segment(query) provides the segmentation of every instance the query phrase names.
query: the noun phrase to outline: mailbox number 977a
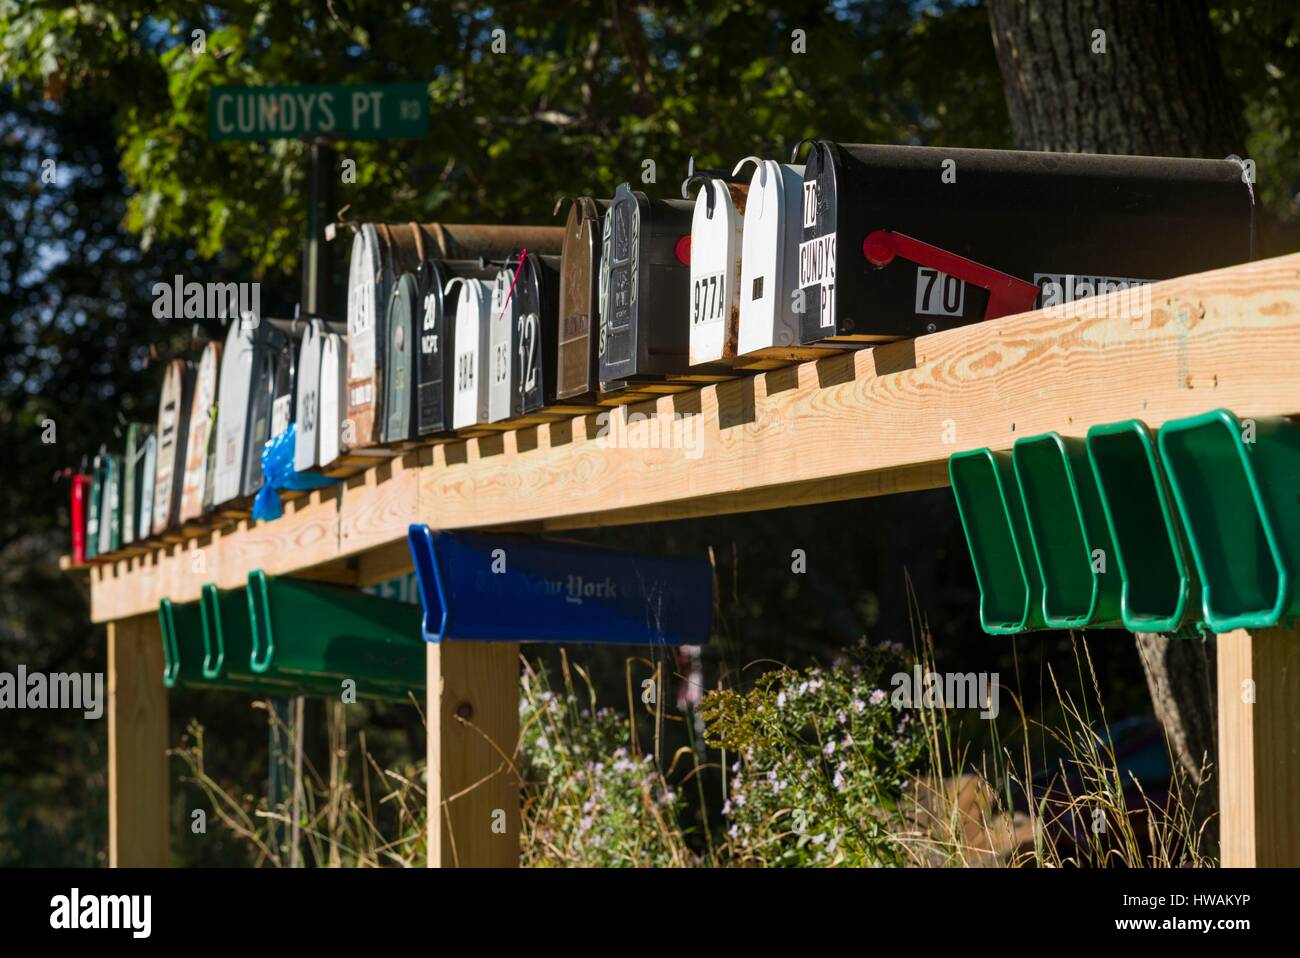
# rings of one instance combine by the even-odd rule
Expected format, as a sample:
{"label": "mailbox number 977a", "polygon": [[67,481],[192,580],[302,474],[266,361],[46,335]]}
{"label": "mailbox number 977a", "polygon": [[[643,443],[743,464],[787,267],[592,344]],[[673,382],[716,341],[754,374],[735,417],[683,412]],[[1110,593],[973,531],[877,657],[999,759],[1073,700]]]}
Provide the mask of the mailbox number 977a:
{"label": "mailbox number 977a", "polygon": [[930,267],[918,267],[916,289],[915,312],[919,314],[957,316],[963,313],[965,283],[959,279]]}
{"label": "mailbox number 977a", "polygon": [[723,319],[724,303],[724,290],[723,273],[718,272],[696,278],[693,282],[692,319],[693,325],[715,322]]}

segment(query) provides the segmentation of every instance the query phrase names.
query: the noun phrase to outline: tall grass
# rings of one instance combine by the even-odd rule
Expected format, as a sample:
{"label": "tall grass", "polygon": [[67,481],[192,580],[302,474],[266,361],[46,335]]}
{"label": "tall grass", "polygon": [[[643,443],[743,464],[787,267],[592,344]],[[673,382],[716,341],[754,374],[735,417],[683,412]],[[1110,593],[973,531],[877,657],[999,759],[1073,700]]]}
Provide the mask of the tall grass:
{"label": "tall grass", "polygon": [[[666,682],[652,702],[642,702],[631,669],[638,660],[628,659],[626,711],[600,704],[588,673],[562,654],[557,681],[543,668],[525,659],[521,679],[520,739],[512,759],[523,775],[521,863],[541,867],[895,866],[930,867],[1084,867],[1211,866],[1216,863],[1193,813],[1199,792],[1175,760],[1167,795],[1148,796],[1134,776],[1124,777],[1086,640],[1072,636],[1073,675],[1047,674],[1058,718],[1050,723],[1028,716],[1019,697],[1003,685],[1013,707],[1010,717],[972,727],[968,714],[922,702],[899,712],[888,700],[889,672],[915,663],[935,672],[933,640],[922,624],[909,657],[900,646],[860,644],[829,665],[800,670],[765,665],[743,688],[733,684],[707,692],[701,709],[709,750],[686,746],[662,755]],[[204,768],[205,732],[195,724],[177,754],[191,780],[206,793],[215,822],[247,844],[255,864],[371,867],[424,865],[426,803],[422,762],[401,769],[381,768],[368,751],[363,730],[349,734],[340,705],[330,711],[329,766],[319,771],[307,760],[286,800],[276,804],[223,787]],[[652,713],[654,741],[641,742],[636,723],[637,706]],[[725,796],[712,797],[703,786],[706,773],[722,774]]]}

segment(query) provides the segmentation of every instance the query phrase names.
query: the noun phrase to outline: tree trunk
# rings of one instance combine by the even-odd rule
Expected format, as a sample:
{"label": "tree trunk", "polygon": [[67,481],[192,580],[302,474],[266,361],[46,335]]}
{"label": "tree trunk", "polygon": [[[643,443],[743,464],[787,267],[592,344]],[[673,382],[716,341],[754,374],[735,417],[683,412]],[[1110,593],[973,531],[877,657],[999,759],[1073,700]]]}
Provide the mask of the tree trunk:
{"label": "tree trunk", "polygon": [[1224,73],[1204,0],[988,0],[992,33],[1015,137],[1020,148],[1050,151],[1221,158],[1233,153],[1244,156],[1244,126],[1239,102]]}
{"label": "tree trunk", "polygon": [[[1017,146],[1023,149],[1120,154],[1201,157],[1245,156],[1241,106],[1223,71],[1204,0],[987,0],[992,33]],[[1196,803],[1197,822],[1203,822],[1217,807],[1217,787],[1203,778],[1203,762],[1216,756],[1215,666],[1214,642],[1138,633],[1136,640],[1156,715],[1164,727],[1177,764],[1194,785],[1206,785]]]}

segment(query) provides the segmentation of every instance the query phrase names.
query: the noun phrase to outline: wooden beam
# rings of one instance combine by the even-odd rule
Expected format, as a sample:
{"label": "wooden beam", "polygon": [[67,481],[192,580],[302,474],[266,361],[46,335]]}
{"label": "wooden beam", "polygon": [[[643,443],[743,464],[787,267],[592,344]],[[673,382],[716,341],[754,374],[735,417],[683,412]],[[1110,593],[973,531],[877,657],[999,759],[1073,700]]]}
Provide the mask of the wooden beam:
{"label": "wooden beam", "polygon": [[157,615],[141,615],[108,624],[109,819],[109,860],[112,867],[168,866],[170,859],[169,835],[170,781],[168,762],[168,703],[163,681],[163,651]]}
{"label": "wooden beam", "polygon": [[520,861],[520,781],[514,764],[519,731],[519,648],[517,643],[431,642],[427,649],[427,716],[429,867],[516,867]]}
{"label": "wooden beam", "polygon": [[1218,730],[1221,866],[1226,867],[1300,867],[1300,705],[1300,623],[1290,627],[1250,632],[1239,630],[1217,636],[1218,698]]}
{"label": "wooden beam", "polygon": [[[189,543],[154,547],[147,555],[109,560],[90,571],[94,621],[151,612],[162,596],[193,601],[204,581],[238,587],[252,568],[283,575],[400,545],[414,519],[442,528],[568,529],[759,510],[930,488],[946,484],[945,463],[951,452],[983,446],[1008,449],[1018,436],[1052,430],[1079,437],[1093,424],[1136,417],[1154,425],[1224,406],[1243,416],[1295,414],[1300,405],[1300,253],[1146,286],[1151,301],[1136,314],[1123,293],[976,324],[768,372],[610,411],[608,421],[592,415],[414,450],[286,505],[284,517],[268,524],[245,520]],[[653,412],[677,446],[665,449],[650,424],[627,419]],[[674,414],[686,417],[687,432],[671,425]],[[627,445],[610,444],[627,423]]]}

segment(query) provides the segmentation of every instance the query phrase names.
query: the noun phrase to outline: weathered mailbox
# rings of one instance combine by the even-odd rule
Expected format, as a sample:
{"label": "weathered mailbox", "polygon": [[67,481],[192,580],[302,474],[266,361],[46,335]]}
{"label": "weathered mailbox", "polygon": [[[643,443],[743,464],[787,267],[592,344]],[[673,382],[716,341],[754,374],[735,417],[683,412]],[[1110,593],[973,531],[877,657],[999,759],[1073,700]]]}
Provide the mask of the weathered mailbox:
{"label": "weathered mailbox", "polygon": [[197,368],[189,410],[186,433],[184,467],[179,520],[183,523],[198,519],[210,503],[210,496],[205,504],[205,492],[209,487],[209,459],[215,436],[215,408],[221,360],[221,343],[213,341],[207,344],[203,351]]}
{"label": "weathered mailbox", "polygon": [[152,515],[157,465],[157,435],[151,431],[143,438],[139,494],[140,505],[137,520],[137,535],[139,539],[149,538],[152,527]]}
{"label": "weathered mailbox", "polygon": [[86,521],[86,536],[85,553],[87,559],[93,558],[99,554],[100,527],[102,516],[102,503],[106,481],[107,454],[102,451],[93,458],[90,491]]}
{"label": "weathered mailbox", "polygon": [[566,219],[561,259],[561,286],[559,300],[556,397],[560,399],[596,401],[599,389],[599,362],[593,331],[598,321],[598,302],[600,275],[601,221],[611,202],[587,196],[574,197]]}
{"label": "weathered mailbox", "polygon": [[459,297],[445,291],[453,278],[493,280],[497,270],[478,261],[460,260],[426,260],[415,273],[418,301],[412,319],[418,350],[415,357],[413,433],[421,437],[429,437],[450,431],[454,392],[453,388],[452,343]]}
{"label": "weathered mailbox", "polygon": [[105,454],[104,459],[104,481],[100,517],[98,553],[102,555],[116,551],[121,546],[121,484],[123,464],[121,455]]}
{"label": "weathered mailbox", "polygon": [[253,381],[255,324],[234,318],[230,323],[221,359],[218,393],[218,408],[216,425],[215,462],[209,462],[208,469],[214,473],[212,505],[218,507],[240,496],[248,428],[249,402]]}
{"label": "weathered mailbox", "polygon": [[1236,161],[1063,154],[899,146],[849,145],[815,141],[804,168],[798,284],[803,293],[800,341],[868,342],[907,337],[1249,260],[1253,251],[1253,197],[1243,166]]}
{"label": "weathered mailbox", "polygon": [[366,224],[359,226],[352,244],[348,289],[348,398],[346,416],[351,421],[349,447],[364,448],[381,441],[385,419],[384,401],[386,394],[384,367],[388,341],[386,323],[389,298],[403,272],[414,272],[427,258],[468,259],[508,255],[523,246],[545,252],[559,253],[562,230],[552,227],[496,226],[467,226],[444,224]]}
{"label": "weathered mailbox", "polygon": [[740,300],[742,228],[749,186],[722,172],[696,170],[692,158],[688,177],[682,188],[683,198],[689,198],[691,188],[696,187],[690,237],[689,362],[693,366],[732,360],[736,356]]}
{"label": "weathered mailbox", "polygon": [[187,448],[186,443],[187,415],[190,409],[196,372],[190,363],[176,358],[167,364],[160,397],[158,418],[155,432],[157,465],[154,482],[151,526],[153,535],[158,535],[178,523]]}
{"label": "weathered mailbox", "polygon": [[413,407],[415,396],[416,317],[421,307],[421,289],[415,272],[405,272],[400,275],[389,299],[386,320],[385,397],[383,405],[385,416],[382,440],[388,444],[411,439],[414,422]]}
{"label": "weathered mailbox", "polygon": [[256,328],[253,340],[253,358],[251,390],[248,402],[248,421],[243,466],[242,495],[254,496],[263,484],[261,452],[267,440],[288,426],[293,388],[294,345],[290,334],[278,325],[279,321],[261,320]]}
{"label": "weathered mailbox", "polygon": [[70,514],[72,530],[72,560],[75,565],[81,565],[86,561],[88,532],[87,523],[90,489],[92,481],[90,476],[78,473],[71,476],[70,503]]}
{"label": "weathered mailbox", "polygon": [[705,368],[691,370],[689,359],[689,325],[682,316],[690,297],[690,229],[694,206],[688,201],[651,199],[624,183],[617,188],[603,223],[599,294],[599,366],[602,389],[616,388],[620,381],[636,382],[641,390],[678,391],[683,387],[653,387],[649,383],[708,381],[729,378],[729,371]]}
{"label": "weathered mailbox", "polygon": [[[144,460],[145,456],[144,439],[149,433],[150,427],[144,423],[131,423],[127,425],[126,438],[126,447],[124,456],[123,499],[123,513],[127,520],[123,522],[122,537],[122,545],[130,545],[136,540],[140,525],[140,499],[139,490],[143,483]],[[148,538],[148,532],[141,538]]]}
{"label": "weathered mailbox", "polygon": [[424,610],[423,631],[427,641],[486,641],[698,645],[708,640],[712,619],[712,571],[707,559],[646,555],[576,543],[517,535],[434,532],[426,525],[416,523],[409,528],[409,542]]}

